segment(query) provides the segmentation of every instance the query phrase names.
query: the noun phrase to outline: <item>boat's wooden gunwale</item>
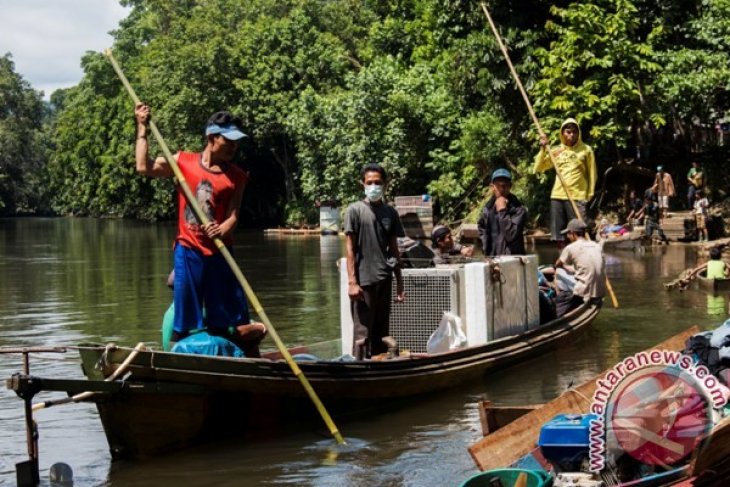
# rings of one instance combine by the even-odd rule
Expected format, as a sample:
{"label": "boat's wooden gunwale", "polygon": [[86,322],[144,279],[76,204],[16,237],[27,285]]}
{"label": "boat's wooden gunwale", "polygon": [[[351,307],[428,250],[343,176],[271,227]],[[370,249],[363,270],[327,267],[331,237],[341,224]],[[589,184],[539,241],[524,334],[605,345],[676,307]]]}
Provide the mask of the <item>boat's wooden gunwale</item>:
{"label": "boat's wooden gunwale", "polygon": [[726,279],[709,279],[702,273],[698,273],[697,278],[698,284],[700,289],[710,292],[716,293],[721,292],[725,292],[730,291],[730,278]]}
{"label": "boat's wooden gunwale", "polygon": [[[308,379],[324,397],[331,395],[359,397],[370,397],[374,395],[395,396],[409,395],[448,387],[495,368],[553,347],[589,325],[598,313],[599,306],[586,305],[568,316],[521,335],[502,339],[483,345],[420,358],[383,361],[339,362],[303,362],[299,364]],[[132,375],[128,380],[154,380],[204,385],[214,390],[245,391],[299,396],[303,392],[285,362],[256,359],[236,359],[175,354],[151,351],[139,353],[128,368]],[[126,348],[107,353],[105,375],[111,373],[130,352]]]}
{"label": "boat's wooden gunwale", "polygon": [[[544,423],[558,414],[579,414],[587,412],[590,406],[591,400],[596,389],[596,381],[605,376],[609,369],[578,386],[570,389],[553,400],[503,426],[472,445],[468,449],[479,470],[488,470],[513,464],[533,450],[541,428]],[[681,351],[684,347],[686,339],[699,332],[698,326],[694,326],[649,349],[661,349]]]}

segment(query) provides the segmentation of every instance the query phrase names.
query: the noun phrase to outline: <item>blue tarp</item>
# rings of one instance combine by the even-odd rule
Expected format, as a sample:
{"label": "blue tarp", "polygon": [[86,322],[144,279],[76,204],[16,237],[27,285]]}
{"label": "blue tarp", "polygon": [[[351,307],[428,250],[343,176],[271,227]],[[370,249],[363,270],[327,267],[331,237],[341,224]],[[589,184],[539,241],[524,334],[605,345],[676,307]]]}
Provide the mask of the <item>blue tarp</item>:
{"label": "blue tarp", "polygon": [[171,352],[178,353],[205,355],[210,356],[241,357],[245,357],[244,352],[229,340],[219,336],[211,336],[206,332],[202,331],[189,336],[177,342]]}

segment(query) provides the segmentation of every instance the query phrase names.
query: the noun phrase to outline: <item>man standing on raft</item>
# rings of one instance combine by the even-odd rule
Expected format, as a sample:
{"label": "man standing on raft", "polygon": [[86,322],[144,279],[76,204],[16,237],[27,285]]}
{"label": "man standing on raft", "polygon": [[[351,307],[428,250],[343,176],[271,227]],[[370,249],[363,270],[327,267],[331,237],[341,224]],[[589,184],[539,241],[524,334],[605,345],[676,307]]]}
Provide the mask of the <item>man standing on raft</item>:
{"label": "man standing on raft", "polygon": [[[597,179],[597,172],[594,154],[592,148],[582,142],[580,129],[576,120],[568,117],[563,123],[560,130],[561,146],[552,150],[552,159],[558,168],[567,188],[556,178],[551,194],[551,239],[558,242],[559,249],[564,246],[564,237],[561,233],[571,219],[579,217],[585,222],[587,202],[594,196],[594,190]],[[534,172],[538,173],[545,172],[553,168],[550,157],[547,152],[548,141],[547,137],[540,137],[541,150],[535,158]],[[576,215],[573,209],[568,196],[568,190],[578,209],[581,215]]]}
{"label": "man standing on raft", "polygon": [[[259,357],[258,345],[266,330],[262,323],[250,323],[248,305],[243,290],[214,242],[213,238],[220,238],[228,248],[232,245],[232,234],[238,222],[238,216],[244,190],[248,180],[247,173],[232,163],[238,148],[238,141],[246,136],[240,129],[240,119],[227,112],[216,112],[209,120],[205,129],[206,145],[201,153],[179,152],[174,157],[185,179],[193,191],[202,209],[211,221],[202,227],[186,202],[182,190],[178,189],[178,232],[174,247],[174,320],[172,341],[179,341],[195,331],[205,328],[209,334],[227,338],[241,348],[248,357]],[[139,103],[135,108],[137,131],[135,154],[137,172],[152,177],[174,177],[172,169],[164,157],[150,159],[148,155],[148,142],[150,107]]]}

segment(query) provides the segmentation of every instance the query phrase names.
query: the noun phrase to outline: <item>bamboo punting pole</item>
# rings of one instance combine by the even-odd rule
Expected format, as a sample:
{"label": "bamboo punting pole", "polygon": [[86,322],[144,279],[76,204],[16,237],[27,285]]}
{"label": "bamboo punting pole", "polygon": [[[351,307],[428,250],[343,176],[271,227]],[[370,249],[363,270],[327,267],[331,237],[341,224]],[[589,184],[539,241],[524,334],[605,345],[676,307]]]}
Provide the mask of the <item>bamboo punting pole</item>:
{"label": "bamboo punting pole", "polygon": [[[537,117],[524,87],[511,61],[510,57],[485,4],[482,1],[481,6],[510,70],[514,80],[522,96],[529,113],[536,128],[541,138],[547,138]],[[579,220],[583,222],[583,218],[573,198],[569,188],[564,179],[562,173],[553,158],[552,152],[548,143],[545,148],[549,157],[550,161],[556,172],[557,177],[565,191],[574,213]],[[605,276],[605,282],[614,308],[620,307],[608,276]]]}
{"label": "bamboo punting pole", "polygon": [[[337,427],[308,380],[292,357],[267,316],[255,293],[227,248],[220,238],[214,238],[214,242],[228,264],[244,290],[254,310],[263,322],[281,354],[299,381],[322,418],[330,432],[339,444],[344,444],[345,442]],[[149,126],[175,176],[187,202],[194,212],[201,225],[209,224],[209,220],[199,205],[155,123],[150,119]],[[136,105],[142,102],[139,98],[118,64],[109,48],[105,52],[118,76]]]}

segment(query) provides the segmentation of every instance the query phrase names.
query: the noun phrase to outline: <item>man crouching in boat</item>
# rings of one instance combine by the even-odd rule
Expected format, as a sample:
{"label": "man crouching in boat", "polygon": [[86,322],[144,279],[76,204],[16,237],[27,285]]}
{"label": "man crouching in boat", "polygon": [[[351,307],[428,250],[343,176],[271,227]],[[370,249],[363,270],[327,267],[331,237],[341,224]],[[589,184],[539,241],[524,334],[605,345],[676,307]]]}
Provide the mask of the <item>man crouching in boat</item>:
{"label": "man crouching in boat", "polygon": [[[260,357],[258,346],[266,331],[262,323],[250,323],[248,305],[243,290],[212,239],[219,238],[230,248],[248,175],[232,162],[238,148],[238,141],[246,136],[240,129],[241,121],[228,112],[218,112],[209,119],[205,131],[206,145],[202,153],[179,152],[174,157],[182,173],[210,222],[201,226],[178,186],[178,232],[174,247],[174,320],[172,342],[186,338],[191,332],[205,328],[210,335],[223,336],[239,346],[248,357]],[[135,108],[137,131],[135,154],[137,172],[152,177],[174,177],[174,172],[164,157],[150,159],[148,155],[148,142],[150,107],[139,103]]]}
{"label": "man crouching in boat", "polygon": [[571,296],[558,295],[558,317],[580,306],[585,302],[599,300],[606,294],[604,269],[605,265],[603,255],[599,244],[585,239],[586,225],[578,219],[572,219],[561,233],[566,236],[571,243],[565,247],[555,264],[556,268],[562,267],[574,274],[576,282]]}
{"label": "man crouching in boat", "polygon": [[383,194],[387,181],[385,170],[377,164],[368,164],[361,170],[361,183],[364,187],[365,199],[349,205],[346,212],[345,223],[348,288],[354,325],[354,343],[353,350],[357,359],[362,360],[397,347],[394,339],[389,336],[389,323],[392,277],[394,272],[396,277],[396,302],[402,302],[405,297],[397,239],[405,235],[398,213],[395,209],[383,201]]}

